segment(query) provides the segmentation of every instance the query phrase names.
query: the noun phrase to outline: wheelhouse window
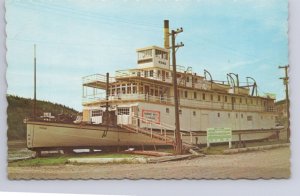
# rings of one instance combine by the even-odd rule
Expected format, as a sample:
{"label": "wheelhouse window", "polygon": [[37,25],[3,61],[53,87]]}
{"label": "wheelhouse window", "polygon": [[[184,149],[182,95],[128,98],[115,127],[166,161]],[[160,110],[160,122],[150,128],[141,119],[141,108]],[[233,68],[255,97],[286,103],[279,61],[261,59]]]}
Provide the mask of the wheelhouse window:
{"label": "wheelhouse window", "polygon": [[139,51],[138,54],[138,58],[139,60],[143,59],[152,58],[152,49],[148,49],[148,50]]}
{"label": "wheelhouse window", "polygon": [[156,49],[155,52],[155,56],[162,59],[168,60],[168,53],[163,51],[159,50]]}

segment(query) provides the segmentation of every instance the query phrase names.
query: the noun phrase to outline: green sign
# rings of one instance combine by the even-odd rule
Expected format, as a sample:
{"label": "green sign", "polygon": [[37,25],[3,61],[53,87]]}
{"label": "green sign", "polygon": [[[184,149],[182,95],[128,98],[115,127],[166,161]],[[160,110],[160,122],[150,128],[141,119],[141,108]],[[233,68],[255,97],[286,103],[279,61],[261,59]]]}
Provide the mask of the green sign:
{"label": "green sign", "polygon": [[231,142],[232,138],[232,132],[231,128],[208,128],[207,131],[207,143],[212,143],[227,142]]}

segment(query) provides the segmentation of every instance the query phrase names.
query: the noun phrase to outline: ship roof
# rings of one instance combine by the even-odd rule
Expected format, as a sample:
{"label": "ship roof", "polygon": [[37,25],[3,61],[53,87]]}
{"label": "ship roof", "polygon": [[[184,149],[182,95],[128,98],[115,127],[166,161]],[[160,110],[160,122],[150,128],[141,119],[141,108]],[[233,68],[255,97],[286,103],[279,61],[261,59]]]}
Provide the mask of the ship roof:
{"label": "ship roof", "polygon": [[149,46],[142,48],[140,48],[136,49],[137,52],[146,50],[151,49],[156,49],[161,50],[167,52],[169,52],[169,49],[163,48],[158,46],[152,45],[153,46]]}

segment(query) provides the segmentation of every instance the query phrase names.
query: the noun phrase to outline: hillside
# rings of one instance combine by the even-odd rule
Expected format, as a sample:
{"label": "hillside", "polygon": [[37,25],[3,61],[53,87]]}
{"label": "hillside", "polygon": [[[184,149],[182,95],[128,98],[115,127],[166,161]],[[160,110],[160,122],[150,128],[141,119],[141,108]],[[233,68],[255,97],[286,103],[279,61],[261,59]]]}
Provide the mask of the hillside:
{"label": "hillside", "polygon": [[[7,133],[9,141],[10,140],[19,139],[25,139],[26,137],[26,126],[23,122],[23,119],[27,117],[32,117],[33,111],[33,100],[16,96],[8,95],[7,96],[8,106],[7,111],[8,119],[7,117],[8,129]],[[41,116],[45,112],[50,112],[55,116],[63,112],[65,114],[72,115],[76,116],[79,112],[75,110],[64,105],[53,103],[46,101],[39,101],[38,99],[36,104],[37,110],[37,116]]]}

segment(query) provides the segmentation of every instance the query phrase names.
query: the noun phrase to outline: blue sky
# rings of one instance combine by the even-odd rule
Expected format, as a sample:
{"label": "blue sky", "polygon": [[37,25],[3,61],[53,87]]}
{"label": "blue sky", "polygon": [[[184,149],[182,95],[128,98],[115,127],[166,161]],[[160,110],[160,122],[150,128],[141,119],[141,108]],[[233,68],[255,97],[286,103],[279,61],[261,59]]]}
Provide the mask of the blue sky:
{"label": "blue sky", "polygon": [[163,46],[163,19],[169,19],[171,28],[183,27],[184,32],[177,36],[177,42],[181,41],[186,45],[177,51],[177,64],[185,66],[193,66],[193,71],[203,75],[203,69],[209,70],[215,80],[226,80],[226,74],[230,72],[238,73],[242,82],[246,81],[245,77],[250,76],[256,79],[259,86],[259,93],[271,92],[276,94],[278,99],[284,99],[284,87],[282,81],[278,79],[284,75],[283,70],[278,69],[278,65],[288,65],[288,5],[287,0],[214,0],[176,1],[155,0],[125,1],[110,1],[82,0],[64,1],[54,0],[44,1],[6,0],[7,61],[8,65],[7,75],[8,87],[8,93],[25,97],[33,97],[33,45],[37,43],[37,98],[64,104],[81,111],[81,78],[86,75],[109,72],[113,75],[115,70],[127,69],[136,67],[136,49],[151,45]]}

